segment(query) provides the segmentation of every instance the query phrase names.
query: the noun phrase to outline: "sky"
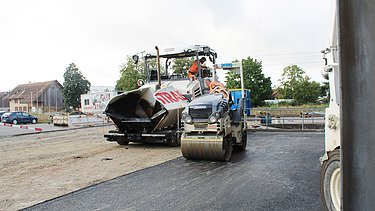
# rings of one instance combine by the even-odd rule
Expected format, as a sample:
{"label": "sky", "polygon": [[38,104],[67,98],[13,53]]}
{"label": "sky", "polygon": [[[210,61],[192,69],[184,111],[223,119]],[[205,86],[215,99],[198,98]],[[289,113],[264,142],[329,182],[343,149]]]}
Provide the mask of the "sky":
{"label": "sky", "polygon": [[320,51],[328,47],[332,28],[332,2],[327,0],[181,0],[62,0],[0,0],[0,70],[1,74],[0,91],[10,91],[19,84],[56,80],[63,84],[63,75],[70,63],[74,63],[93,86],[114,86],[120,75],[120,66],[126,62],[127,56],[143,51],[152,51],[156,45],[161,49],[194,45],[199,44],[208,45],[218,53],[217,63],[223,63],[250,57],[262,62],[264,75],[271,78],[273,86],[278,85],[283,70],[286,66],[295,64],[302,68],[311,79],[322,83],[323,79],[321,74],[324,64]]}

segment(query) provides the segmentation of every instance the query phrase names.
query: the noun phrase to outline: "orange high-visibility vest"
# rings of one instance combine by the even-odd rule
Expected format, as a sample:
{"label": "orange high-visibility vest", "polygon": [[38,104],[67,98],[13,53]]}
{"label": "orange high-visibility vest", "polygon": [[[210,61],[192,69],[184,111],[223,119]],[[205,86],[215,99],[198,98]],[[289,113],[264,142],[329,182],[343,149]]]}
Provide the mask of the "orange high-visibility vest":
{"label": "orange high-visibility vest", "polygon": [[225,90],[226,89],[224,85],[222,83],[214,81],[212,81],[209,86],[210,90],[210,93],[215,87],[220,86],[221,89]]}
{"label": "orange high-visibility vest", "polygon": [[190,78],[197,75],[198,69],[198,64],[196,60],[195,60],[191,66],[188,72],[188,77]]}

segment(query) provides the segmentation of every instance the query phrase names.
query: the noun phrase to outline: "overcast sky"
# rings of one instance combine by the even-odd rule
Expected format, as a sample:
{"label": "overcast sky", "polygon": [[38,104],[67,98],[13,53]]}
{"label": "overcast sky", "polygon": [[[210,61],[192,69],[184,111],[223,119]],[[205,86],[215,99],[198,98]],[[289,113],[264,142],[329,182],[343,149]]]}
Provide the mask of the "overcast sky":
{"label": "overcast sky", "polygon": [[114,86],[119,76],[120,65],[125,62],[126,56],[139,52],[153,50],[156,44],[162,49],[170,47],[203,44],[209,45],[218,52],[218,62],[226,62],[250,56],[262,61],[264,74],[271,78],[274,86],[278,83],[283,68],[291,64],[296,64],[303,68],[313,80],[322,81],[321,73],[323,65],[321,50],[329,46],[331,28],[332,4],[331,0],[198,0],[101,0],[0,0],[0,62],[1,74],[0,91],[8,91],[23,83],[48,81],[57,79],[62,85],[64,72],[70,63],[74,62],[86,78],[95,86]]}

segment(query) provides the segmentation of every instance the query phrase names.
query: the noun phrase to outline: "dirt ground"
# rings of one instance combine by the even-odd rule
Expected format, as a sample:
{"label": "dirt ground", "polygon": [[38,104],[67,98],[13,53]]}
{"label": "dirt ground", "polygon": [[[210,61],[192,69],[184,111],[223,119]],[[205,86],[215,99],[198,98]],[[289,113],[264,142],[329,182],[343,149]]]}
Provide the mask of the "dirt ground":
{"label": "dirt ground", "polygon": [[27,135],[0,139],[0,210],[15,210],[27,207],[46,200],[122,175],[138,170],[159,164],[177,157],[181,156],[181,150],[177,147],[170,147],[162,145],[132,144],[125,146],[120,146],[116,143],[111,143],[104,140],[103,136],[109,129],[113,129],[113,125],[112,126],[100,127]]}

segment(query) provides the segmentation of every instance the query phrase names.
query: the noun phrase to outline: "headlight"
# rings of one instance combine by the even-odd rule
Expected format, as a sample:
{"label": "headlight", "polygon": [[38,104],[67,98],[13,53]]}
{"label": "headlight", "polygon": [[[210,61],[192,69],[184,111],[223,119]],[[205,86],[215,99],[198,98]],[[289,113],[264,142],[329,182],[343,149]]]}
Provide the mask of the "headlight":
{"label": "headlight", "polygon": [[192,119],[192,117],[188,114],[184,114],[183,117],[184,122],[190,124],[193,122]]}
{"label": "headlight", "polygon": [[209,119],[209,123],[214,123],[218,121],[218,117],[214,114],[213,114],[209,117],[208,121]]}

